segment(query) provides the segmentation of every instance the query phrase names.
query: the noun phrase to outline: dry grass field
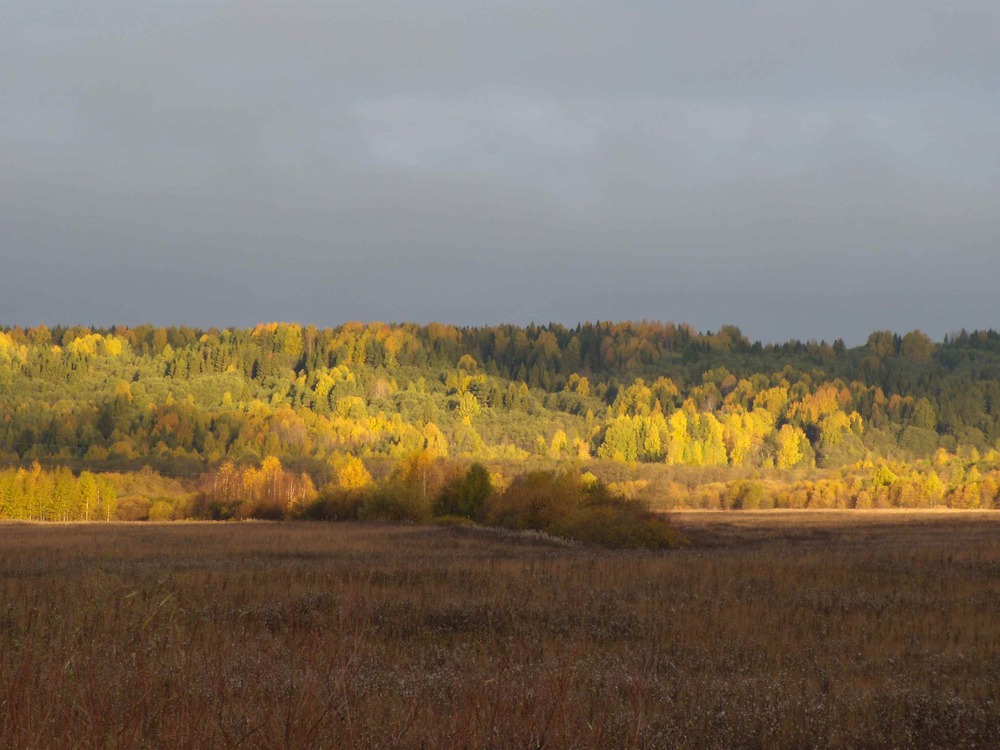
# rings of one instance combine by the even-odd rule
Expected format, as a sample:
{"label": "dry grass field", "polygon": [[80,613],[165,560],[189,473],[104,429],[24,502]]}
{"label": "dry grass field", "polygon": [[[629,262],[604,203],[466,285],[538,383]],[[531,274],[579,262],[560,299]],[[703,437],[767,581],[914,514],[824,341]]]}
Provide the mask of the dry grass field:
{"label": "dry grass field", "polygon": [[349,524],[0,525],[0,748],[921,748],[1000,747],[1000,515],[947,513],[680,513],[675,521],[694,544],[675,552],[610,552],[476,529]]}

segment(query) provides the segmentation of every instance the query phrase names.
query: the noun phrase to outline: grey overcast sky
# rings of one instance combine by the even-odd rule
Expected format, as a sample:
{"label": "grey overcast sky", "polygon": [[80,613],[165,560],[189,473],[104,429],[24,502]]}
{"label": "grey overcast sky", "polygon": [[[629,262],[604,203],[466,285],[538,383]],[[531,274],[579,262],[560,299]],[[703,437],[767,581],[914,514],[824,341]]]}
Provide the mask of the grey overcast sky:
{"label": "grey overcast sky", "polygon": [[473,324],[655,319],[689,322],[702,331],[733,322],[754,340],[835,339],[861,344],[872,329],[924,330],[937,339],[960,328],[1000,327],[1000,4],[995,0],[725,0],[710,2],[603,0],[390,0],[261,2],[0,0],[0,324],[137,323],[242,326],[275,319],[329,325],[355,319]]}

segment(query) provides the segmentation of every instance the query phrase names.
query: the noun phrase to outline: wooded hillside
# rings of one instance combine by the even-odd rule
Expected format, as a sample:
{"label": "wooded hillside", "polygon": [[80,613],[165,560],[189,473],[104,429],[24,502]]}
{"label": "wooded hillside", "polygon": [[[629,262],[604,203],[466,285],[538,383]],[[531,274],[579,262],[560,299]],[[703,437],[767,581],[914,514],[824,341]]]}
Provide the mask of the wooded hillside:
{"label": "wooded hillside", "polygon": [[[45,473],[64,466],[76,472],[132,472],[148,466],[168,478],[192,481],[227,474],[289,475],[270,489],[287,502],[327,485],[355,481],[343,468],[356,459],[365,474],[379,478],[413,457],[489,462],[510,476],[517,468],[592,462],[597,474],[659,486],[666,493],[680,480],[694,504],[738,506],[729,483],[748,479],[774,503],[776,481],[838,477],[831,493],[878,504],[881,491],[889,504],[990,504],[996,499],[1000,416],[1000,332],[962,332],[935,343],[922,333],[873,332],[864,346],[847,349],[842,342],[750,343],[735,326],[700,334],[686,324],[643,322],[576,325],[459,327],[351,323],[326,329],[274,322],[250,330],[135,327],[7,328],[0,331],[0,462],[27,475],[34,461]],[[726,468],[737,473],[708,476],[728,484],[715,500],[698,498],[690,471]],[[633,476],[613,470],[613,463],[633,466]],[[653,466],[677,468],[673,475],[654,473]]]}

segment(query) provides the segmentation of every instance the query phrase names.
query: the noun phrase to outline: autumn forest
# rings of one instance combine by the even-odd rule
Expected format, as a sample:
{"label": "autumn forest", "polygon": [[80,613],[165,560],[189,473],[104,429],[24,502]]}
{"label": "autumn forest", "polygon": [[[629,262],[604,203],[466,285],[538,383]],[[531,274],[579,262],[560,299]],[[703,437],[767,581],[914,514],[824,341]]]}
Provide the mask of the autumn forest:
{"label": "autumn forest", "polygon": [[45,520],[163,520],[189,518],[297,517],[418,519],[435,515],[510,518],[511,508],[485,501],[488,496],[528,497],[542,491],[662,508],[1000,508],[1000,332],[963,330],[937,343],[921,332],[873,332],[863,346],[848,348],[841,342],[752,343],[733,325],[702,334],[685,324],[643,322],[578,325],[464,327],[350,323],[327,330],[282,323],[239,329],[37,327],[0,329],[0,517]]}

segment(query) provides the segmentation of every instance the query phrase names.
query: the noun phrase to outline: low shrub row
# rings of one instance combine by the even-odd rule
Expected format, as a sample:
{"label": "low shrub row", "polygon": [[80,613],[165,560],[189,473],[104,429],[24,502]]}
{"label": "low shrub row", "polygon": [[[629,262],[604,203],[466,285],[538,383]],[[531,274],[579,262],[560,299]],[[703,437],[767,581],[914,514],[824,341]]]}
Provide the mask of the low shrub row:
{"label": "low shrub row", "polygon": [[379,520],[425,522],[437,518],[464,519],[487,525],[520,531],[535,530],[592,545],[613,548],[669,549],[683,546],[687,542],[663,514],[652,512],[644,502],[617,495],[593,476],[574,472],[534,471],[517,477],[502,491],[494,489],[487,469],[478,463],[446,481],[436,496],[429,496],[418,483],[391,480],[361,489],[332,489],[322,492],[316,500],[304,507],[302,517],[320,520]]}

